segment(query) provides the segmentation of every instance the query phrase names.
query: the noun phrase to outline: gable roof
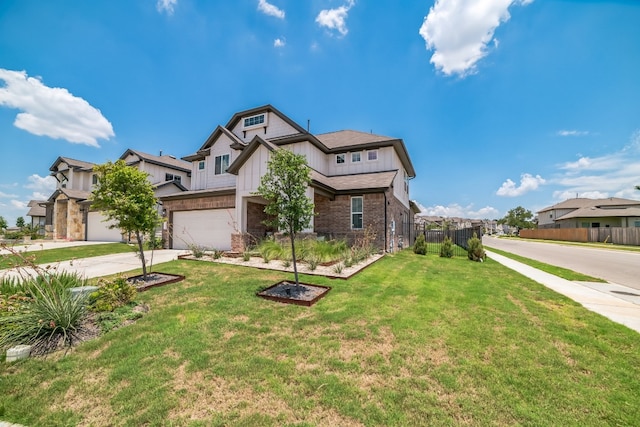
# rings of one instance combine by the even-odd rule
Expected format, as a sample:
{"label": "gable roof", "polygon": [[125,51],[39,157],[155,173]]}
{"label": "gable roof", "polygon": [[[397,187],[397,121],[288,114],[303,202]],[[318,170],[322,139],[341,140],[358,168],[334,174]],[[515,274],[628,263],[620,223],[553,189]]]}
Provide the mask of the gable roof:
{"label": "gable roof", "polygon": [[61,163],[65,163],[71,168],[75,170],[91,171],[95,165],[94,163],[78,160],[67,157],[59,156],[54,162],[49,169],[52,172],[57,172],[57,166]]}
{"label": "gable roof", "polygon": [[173,185],[179,190],[183,192],[188,190],[186,187],[179,182],[174,180],[170,181],[167,181],[153,185],[154,189],[157,189],[172,185]]}
{"label": "gable roof", "polygon": [[574,210],[556,219],[556,221],[559,221],[576,218],[584,218],[629,217],[640,217],[640,204],[636,206],[622,207],[611,207],[613,208],[590,206]]}
{"label": "gable roof", "polygon": [[46,203],[46,201],[38,200],[32,200],[28,203],[28,207],[30,207],[30,209],[27,214],[27,216],[36,217],[42,217],[46,216],[46,207],[40,206],[41,202],[42,204]]}
{"label": "gable roof", "polygon": [[239,171],[241,167],[250,157],[261,145],[265,146],[268,150],[273,151],[279,148],[269,141],[265,140],[258,136],[254,136],[254,137],[251,141],[246,147],[227,169],[227,172],[236,175]]}
{"label": "gable roof", "polygon": [[640,206],[640,201],[620,198],[593,199],[585,198],[576,198],[572,199],[569,199],[554,205],[545,208],[537,212],[539,213],[553,210],[564,209],[579,209],[592,207],[615,206],[632,206],[636,205]]}
{"label": "gable roof", "polygon": [[241,119],[248,116],[252,116],[257,115],[262,113],[271,112],[277,115],[301,134],[308,134],[307,130],[303,128],[294,121],[278,110],[270,104],[267,104],[262,106],[239,112],[233,115],[232,117],[226,125],[225,128],[229,129],[233,129]]}
{"label": "gable roof", "polygon": [[135,155],[140,159],[152,164],[168,167],[173,169],[178,170],[185,172],[191,172],[191,167],[190,163],[172,156],[168,155],[164,155],[158,156],[131,149],[127,149],[119,158],[123,160],[131,154]]}
{"label": "gable roof", "polygon": [[77,190],[65,188],[59,188],[49,197],[48,202],[53,202],[61,194],[67,195],[67,198],[77,200],[79,201],[88,200],[92,192],[87,191]]}

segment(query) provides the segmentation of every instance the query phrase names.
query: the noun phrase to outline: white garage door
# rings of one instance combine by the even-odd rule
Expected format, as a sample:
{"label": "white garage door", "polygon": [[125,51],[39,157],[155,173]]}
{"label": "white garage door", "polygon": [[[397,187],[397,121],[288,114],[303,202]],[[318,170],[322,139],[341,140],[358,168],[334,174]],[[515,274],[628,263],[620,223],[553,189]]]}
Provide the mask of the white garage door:
{"label": "white garage door", "polygon": [[231,250],[231,236],[234,231],[233,223],[235,221],[233,209],[209,209],[207,210],[181,211],[173,213],[173,249],[188,249],[190,245],[196,245],[210,249],[227,250]]}
{"label": "white garage door", "polygon": [[89,212],[87,220],[87,241],[119,242],[123,240],[119,229],[115,228],[111,229],[107,227],[114,222],[102,222],[106,218],[99,212]]}

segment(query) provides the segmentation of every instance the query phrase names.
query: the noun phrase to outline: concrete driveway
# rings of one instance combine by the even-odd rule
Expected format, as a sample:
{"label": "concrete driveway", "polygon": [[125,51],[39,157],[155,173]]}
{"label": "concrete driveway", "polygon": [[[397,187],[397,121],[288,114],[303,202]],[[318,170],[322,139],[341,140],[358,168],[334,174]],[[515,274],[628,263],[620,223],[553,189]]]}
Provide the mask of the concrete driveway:
{"label": "concrete driveway", "polygon": [[[136,269],[141,268],[141,263],[136,252],[115,254],[87,258],[82,258],[69,261],[65,261],[49,264],[59,271],[75,272],[86,278],[92,278],[130,271]],[[104,243],[106,242],[41,242],[26,246],[15,245],[15,249],[22,251],[24,250],[29,251],[87,245]],[[159,264],[177,259],[178,255],[189,252],[184,250],[176,250],[162,249],[153,252],[153,267]],[[7,276],[12,277],[19,276],[20,272],[13,270],[0,270],[0,277]],[[151,251],[145,251],[145,256],[148,268],[151,260]],[[25,269],[22,273],[33,274],[33,270]],[[46,264],[39,267],[46,267]],[[43,243],[43,247],[39,244]]]}
{"label": "concrete driveway", "polygon": [[484,235],[483,240],[484,245],[552,265],[565,268],[613,283],[640,290],[640,252],[634,252],[600,248],[595,248],[561,244],[529,241],[522,239],[502,239]]}

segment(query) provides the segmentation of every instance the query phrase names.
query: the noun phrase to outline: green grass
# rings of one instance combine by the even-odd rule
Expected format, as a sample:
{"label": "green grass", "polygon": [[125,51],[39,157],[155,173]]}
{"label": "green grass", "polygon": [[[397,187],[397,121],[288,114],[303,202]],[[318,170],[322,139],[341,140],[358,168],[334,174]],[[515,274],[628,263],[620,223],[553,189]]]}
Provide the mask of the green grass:
{"label": "green grass", "polygon": [[[85,258],[111,254],[130,252],[135,252],[135,247],[124,243],[108,243],[106,244],[87,245],[55,249],[28,251],[30,252],[22,252],[22,256],[26,257],[29,261],[38,264],[44,264],[70,260],[78,258]],[[0,255],[0,269],[5,269],[13,267],[22,262],[21,259],[13,255],[10,254],[6,255]],[[22,248],[19,245],[12,248],[20,252]]]}
{"label": "green grass", "polygon": [[0,367],[0,419],[27,425],[82,425],[265,426],[362,425],[372,426],[445,425],[533,425],[537,426],[640,425],[640,386],[640,335],[586,309],[489,259],[481,264],[461,258],[445,259],[436,255],[418,256],[408,250],[387,256],[347,281],[301,275],[302,282],[333,286],[328,295],[311,308],[273,303],[255,296],[256,291],[283,279],[292,279],[290,274],[208,262],[176,261],[162,265],[163,272],[187,275],[187,280],[139,294],[138,299],[151,307],[150,312],[135,323],[80,346],[64,358],[31,359]]}
{"label": "green grass", "polygon": [[514,260],[546,272],[571,281],[579,281],[592,282],[607,283],[607,281],[602,279],[586,275],[560,267],[544,263],[504,251],[484,245],[486,249]]}

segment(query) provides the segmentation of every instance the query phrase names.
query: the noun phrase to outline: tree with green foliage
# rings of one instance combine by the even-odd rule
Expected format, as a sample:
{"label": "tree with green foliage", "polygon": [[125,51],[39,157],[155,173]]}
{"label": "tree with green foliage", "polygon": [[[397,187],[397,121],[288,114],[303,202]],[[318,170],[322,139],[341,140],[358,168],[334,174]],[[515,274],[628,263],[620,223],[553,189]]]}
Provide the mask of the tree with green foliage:
{"label": "tree with green foliage", "polygon": [[158,202],[152,185],[147,178],[148,174],[133,167],[128,166],[123,160],[119,160],[115,163],[109,162],[94,167],[94,171],[98,177],[98,181],[91,195],[92,207],[103,212],[107,219],[115,221],[111,228],[117,228],[126,233],[133,233],[137,241],[143,272],[143,280],[147,280],[147,270],[143,242],[145,236],[152,235],[162,220],[158,213],[157,206]]}
{"label": "tree with green foliage", "polygon": [[3,216],[0,216],[0,232],[4,231],[8,226],[8,224],[6,220]]}
{"label": "tree with green foliage", "polygon": [[25,227],[25,221],[23,217],[21,216],[17,218],[16,223],[16,227],[21,228],[21,229]]}
{"label": "tree with green foliage", "polygon": [[268,203],[263,211],[267,214],[271,215],[273,219],[266,220],[264,224],[273,226],[289,235],[291,244],[292,260],[296,285],[299,285],[295,247],[295,235],[309,226],[315,210],[312,200],[305,194],[311,181],[311,171],[304,156],[295,154],[291,151],[284,149],[279,149],[272,152],[267,165],[267,171],[261,178],[261,182],[256,193],[266,199]]}
{"label": "tree with green foliage", "polygon": [[517,228],[517,230],[535,228],[535,224],[532,219],[533,219],[533,215],[531,211],[527,210],[521,206],[512,209],[507,212],[506,216],[499,220],[498,219],[498,224],[505,224],[509,226]]}
{"label": "tree with green foliage", "polygon": [[452,258],[453,256],[453,244],[451,239],[449,236],[445,236],[441,245],[440,250],[440,257]]}
{"label": "tree with green foliage", "polygon": [[425,235],[422,233],[417,237],[413,247],[413,250],[415,254],[424,255],[426,255],[426,246]]}
{"label": "tree with green foliage", "polygon": [[486,258],[486,253],[483,247],[482,242],[474,231],[472,238],[467,241],[467,246],[468,258],[473,261],[483,262]]}

